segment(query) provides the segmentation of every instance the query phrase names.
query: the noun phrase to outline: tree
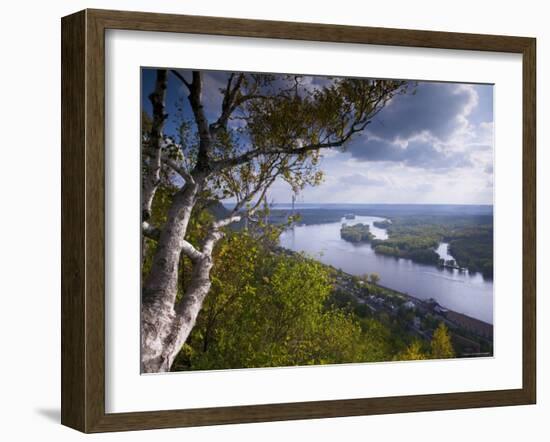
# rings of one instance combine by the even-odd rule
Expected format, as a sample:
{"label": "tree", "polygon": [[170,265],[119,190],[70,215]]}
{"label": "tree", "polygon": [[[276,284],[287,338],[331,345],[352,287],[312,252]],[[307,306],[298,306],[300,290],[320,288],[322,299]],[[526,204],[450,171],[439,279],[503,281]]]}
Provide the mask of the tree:
{"label": "tree", "polygon": [[[212,283],[210,276],[214,248],[223,236],[225,227],[244,218],[251,220],[265,198],[267,190],[278,177],[287,182],[296,193],[308,185],[321,183],[322,174],[318,167],[322,149],[344,148],[347,142],[365,129],[372,119],[396,94],[405,93],[408,86],[407,82],[388,80],[325,78],[320,86],[312,87],[302,82],[301,76],[233,73],[226,75],[224,87],[220,90],[221,104],[215,118],[208,118],[203,98],[204,73],[197,71],[187,72],[157,69],[154,89],[149,98],[153,108],[150,131],[142,134],[142,234],[156,243],[149,271],[143,282],[141,320],[142,371],[147,372],[168,371],[180,349],[190,335]],[[165,105],[168,75],[172,75],[186,89],[188,103],[192,113],[192,122],[181,121],[180,140],[174,140],[164,135],[164,127],[168,117]],[[205,228],[203,237],[193,243],[186,234],[194,208],[208,201],[220,201],[228,198],[235,200],[234,208],[225,219],[212,219]],[[161,227],[150,224],[152,202],[161,183],[178,185]],[[192,264],[185,294],[178,300],[178,278],[182,256]]]}
{"label": "tree", "polygon": [[361,328],[349,313],[326,303],[332,291],[332,283],[328,269],[319,263],[298,255],[289,257],[269,253],[247,232],[233,234],[223,240],[215,254],[216,259],[212,272],[212,287],[200,313],[194,328],[175,364],[175,369],[215,369],[299,365],[353,362],[364,360]]}
{"label": "tree", "polygon": [[435,331],[432,338],[431,345],[431,358],[436,359],[440,359],[451,358],[455,357],[455,353],[452,345],[448,330],[444,323],[440,322],[439,326]]}
{"label": "tree", "polygon": [[380,277],[378,273],[374,273],[374,272],[370,274],[370,280],[372,284],[377,285],[379,283],[380,279]]}
{"label": "tree", "polygon": [[405,350],[396,355],[394,359],[397,361],[420,360],[428,359],[428,355],[426,353],[423,349],[422,342],[417,339],[415,339]]}

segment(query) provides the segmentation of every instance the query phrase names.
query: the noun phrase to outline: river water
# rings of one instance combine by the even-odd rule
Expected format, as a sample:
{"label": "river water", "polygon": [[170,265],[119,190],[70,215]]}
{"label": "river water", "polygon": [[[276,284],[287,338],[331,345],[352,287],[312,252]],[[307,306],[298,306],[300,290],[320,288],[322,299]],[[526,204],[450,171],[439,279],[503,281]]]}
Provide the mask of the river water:
{"label": "river water", "polygon": [[[375,221],[382,221],[383,218],[371,216],[356,216],[353,220],[345,219],[339,222],[311,225],[303,225],[295,226],[282,234],[280,240],[281,246],[296,251],[305,253],[322,262],[333,266],[353,275],[361,275],[374,272],[380,275],[380,284],[387,287],[421,299],[432,298],[445,307],[492,324],[493,320],[493,282],[484,279],[480,273],[461,272],[456,269],[444,269],[433,266],[415,263],[410,260],[375,254],[369,243],[351,243],[340,239],[340,229],[343,222],[352,225],[358,223],[369,224],[374,237],[381,239],[387,239],[386,230],[377,228],[371,224]],[[436,251],[446,260],[453,259],[448,253],[448,244],[442,242]]]}

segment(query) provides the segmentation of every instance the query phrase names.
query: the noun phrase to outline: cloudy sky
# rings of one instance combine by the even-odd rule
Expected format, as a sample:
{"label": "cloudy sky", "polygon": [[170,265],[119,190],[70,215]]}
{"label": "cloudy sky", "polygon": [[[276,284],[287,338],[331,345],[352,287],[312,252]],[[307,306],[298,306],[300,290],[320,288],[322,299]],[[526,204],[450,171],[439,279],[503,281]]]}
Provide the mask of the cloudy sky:
{"label": "cloudy sky", "polygon": [[[396,96],[374,119],[365,132],[353,140],[344,152],[337,150],[325,151],[320,167],[325,173],[325,180],[321,185],[305,189],[297,198],[299,202],[310,203],[408,203],[493,204],[493,87],[489,85],[423,82],[417,82],[416,93]],[[204,98],[207,111],[220,108],[221,100],[219,89],[223,84],[221,72],[205,76]],[[179,102],[186,114],[185,91],[171,79],[168,86],[167,111],[174,116]],[[275,203],[285,203],[291,201],[292,193],[287,184],[280,180],[272,188],[268,198]],[[147,96],[153,88],[154,76],[152,70],[143,70],[143,102],[144,110],[151,111]],[[171,131],[171,121],[166,130]],[[314,83],[320,80],[311,78]]]}

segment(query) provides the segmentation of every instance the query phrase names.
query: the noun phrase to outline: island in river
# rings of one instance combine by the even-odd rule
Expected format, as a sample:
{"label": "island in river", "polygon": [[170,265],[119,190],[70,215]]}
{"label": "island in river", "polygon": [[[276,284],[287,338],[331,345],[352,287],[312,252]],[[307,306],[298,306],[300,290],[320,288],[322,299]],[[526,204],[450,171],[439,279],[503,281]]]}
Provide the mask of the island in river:
{"label": "island in river", "polygon": [[[289,253],[304,253],[332,268],[335,276],[335,296],[341,304],[350,304],[357,312],[366,309],[377,318],[391,317],[402,325],[400,333],[412,334],[425,341],[429,340],[438,322],[444,322],[452,332],[454,346],[460,356],[492,355],[493,313],[492,248],[493,215],[491,206],[371,205],[320,205],[274,206],[270,215],[270,222],[283,224],[290,214],[301,218],[285,230],[280,237],[281,248]],[[376,273],[381,282],[373,285],[367,276]]]}
{"label": "island in river", "polygon": [[369,225],[361,223],[350,225],[345,223],[341,225],[340,234],[341,238],[347,241],[355,243],[365,242],[374,240],[375,236],[371,233]]}
{"label": "island in river", "polygon": [[[263,222],[281,227],[277,245],[271,250],[276,255],[288,255],[291,260],[307,258],[322,263],[334,286],[326,307],[346,311],[368,330],[371,324],[380,324],[391,358],[402,357],[402,350],[418,340],[423,342],[423,349],[429,348],[439,326],[443,324],[448,327],[456,357],[493,356],[493,280],[474,269],[459,268],[451,243],[464,238],[486,237],[492,230],[492,206],[374,205],[341,205],[321,204],[311,205],[272,205]],[[400,256],[392,256],[375,252],[373,245],[388,244],[392,241],[396,244],[427,244],[438,257],[437,263],[424,263]],[[343,225],[351,227],[361,224],[361,234],[357,241],[344,240],[341,234]],[[492,260],[492,247],[486,248],[492,239],[479,248]],[[242,223],[234,229],[239,230],[247,227]]]}
{"label": "island in river", "polygon": [[[284,231],[280,237],[280,245],[287,250],[305,253],[319,261],[354,276],[361,276],[367,273],[377,273],[381,279],[380,284],[398,292],[423,300],[433,299],[446,308],[491,324],[493,320],[493,284],[491,276],[478,271],[480,261],[486,259],[487,267],[492,267],[492,206],[376,205],[320,205],[296,205],[293,210],[291,205],[276,205],[271,209],[270,222],[283,224],[290,215],[300,215],[300,221]],[[390,244],[402,248],[412,245],[428,245],[439,258],[430,263],[416,262],[403,256],[393,256],[375,251],[375,246]],[[359,224],[367,225],[374,239],[367,242],[350,242],[343,239],[340,233],[343,223],[348,225]],[[456,260],[457,266],[443,267],[439,265],[441,259],[445,262]],[[346,219],[345,214],[355,214],[355,219]],[[462,270],[455,267],[467,268]]]}
{"label": "island in river", "polygon": [[[377,239],[370,231],[369,225],[360,223],[352,225],[342,224],[340,231],[341,238],[352,243],[370,242],[375,253],[402,258],[409,259],[415,262],[434,265],[441,267],[455,268],[461,271],[481,271],[484,277],[491,278],[493,273],[492,252],[492,229],[487,229],[483,227],[476,228],[451,225],[444,225],[435,226],[430,222],[415,224],[413,233],[410,221],[406,218],[401,218],[392,223],[387,220],[373,222],[373,226],[380,228],[387,229],[390,237],[386,239]],[[458,261],[451,254],[462,245],[467,244],[475,245],[477,241],[477,247],[471,247],[460,254]]]}

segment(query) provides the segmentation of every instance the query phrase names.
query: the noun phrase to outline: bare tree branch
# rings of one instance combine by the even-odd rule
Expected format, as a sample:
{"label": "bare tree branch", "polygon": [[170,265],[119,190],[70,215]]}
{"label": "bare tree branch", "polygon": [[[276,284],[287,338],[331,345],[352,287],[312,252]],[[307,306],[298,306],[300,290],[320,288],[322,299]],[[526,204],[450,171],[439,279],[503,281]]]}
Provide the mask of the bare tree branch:
{"label": "bare tree branch", "polygon": [[238,222],[240,221],[241,217],[239,216],[231,216],[217,221],[216,221],[212,224],[213,228],[213,229],[218,230],[233,223]]}
{"label": "bare tree branch", "polygon": [[204,256],[205,255],[195,248],[192,244],[187,241],[183,240],[182,243],[182,251],[186,256],[190,258],[192,262],[196,262],[204,257]]}
{"label": "bare tree branch", "polygon": [[[194,262],[199,259],[203,258],[203,254],[195,248],[192,244],[187,241],[183,240],[182,245],[182,252]],[[158,241],[162,230],[154,226],[145,221],[142,224],[142,231],[144,235],[148,238]]]}
{"label": "bare tree branch", "polygon": [[350,128],[344,136],[334,141],[315,143],[299,147],[283,146],[264,148],[259,148],[248,151],[236,157],[215,161],[212,165],[212,170],[217,171],[236,166],[247,162],[261,155],[285,154],[298,155],[316,150],[343,146],[354,134],[362,131],[372,120],[368,120],[357,127],[356,124],[352,124]]}
{"label": "bare tree branch", "polygon": [[177,70],[173,69],[171,69],[170,72],[186,86],[189,91],[191,89],[191,85]]}
{"label": "bare tree branch", "polygon": [[211,148],[212,140],[209,124],[204,111],[204,107],[202,101],[202,71],[192,71],[192,77],[193,79],[190,85],[190,92],[188,97],[199,133],[199,146],[196,167],[197,171],[209,171],[209,152]]}
{"label": "bare tree branch", "polygon": [[233,86],[233,81],[235,74],[232,73],[229,77],[227,83],[222,104],[222,110],[220,115],[216,122],[210,125],[210,130],[214,136],[221,130],[226,128],[230,116],[237,106],[237,102],[236,98],[241,87],[241,85],[244,79],[244,74],[240,74]]}
{"label": "bare tree branch", "polygon": [[[186,183],[173,197],[161,235],[147,223],[143,225],[144,237],[159,237],[153,256],[151,269],[142,290],[142,365],[145,372],[168,371],[178,353],[192,331],[212,284],[211,270],[214,264],[213,249],[224,234],[224,227],[254,214],[266,199],[268,189],[278,177],[287,181],[295,191],[319,182],[321,178],[317,169],[321,149],[341,147],[355,134],[365,129],[372,119],[397,92],[404,82],[328,78],[325,84],[313,90],[306,87],[301,91],[297,76],[288,89],[288,77],[258,74],[228,74],[222,98],[221,111],[209,124],[203,104],[202,91],[204,78],[199,70],[184,74],[172,69],[171,73],[186,87],[196,127],[191,136],[198,138],[198,145],[189,148],[189,158],[182,164],[176,159],[160,154],[155,157],[161,165],[183,176]],[[195,247],[185,240],[192,213],[213,194],[218,201],[230,195],[237,200],[229,217],[211,222],[200,246]],[[189,257],[193,263],[182,300],[177,301],[180,256]],[[229,121],[239,118],[245,125],[229,131]],[[182,173],[195,180],[190,182]]]}
{"label": "bare tree branch", "polygon": [[202,252],[203,256],[211,256],[214,247],[219,240],[224,237],[224,233],[220,230],[224,227],[241,220],[241,216],[232,216],[213,222],[204,240],[202,247]]}
{"label": "bare tree branch", "polygon": [[[194,179],[190,173],[176,161],[170,158],[163,154],[161,157],[161,162],[167,166],[172,170],[182,177],[185,181],[190,182],[194,182]],[[144,154],[152,158],[156,158],[156,153],[151,149],[144,148],[142,151]]]}
{"label": "bare tree branch", "polygon": [[285,98],[285,94],[289,90],[283,90],[277,95],[269,95],[257,93],[258,89],[257,83],[251,90],[244,94],[242,94],[241,87],[245,78],[245,74],[240,74],[235,82],[233,82],[234,74],[232,73],[229,77],[222,104],[222,111],[217,121],[209,126],[213,136],[215,135],[220,131],[227,128],[227,123],[237,108],[250,101],[255,100],[275,100]]}

